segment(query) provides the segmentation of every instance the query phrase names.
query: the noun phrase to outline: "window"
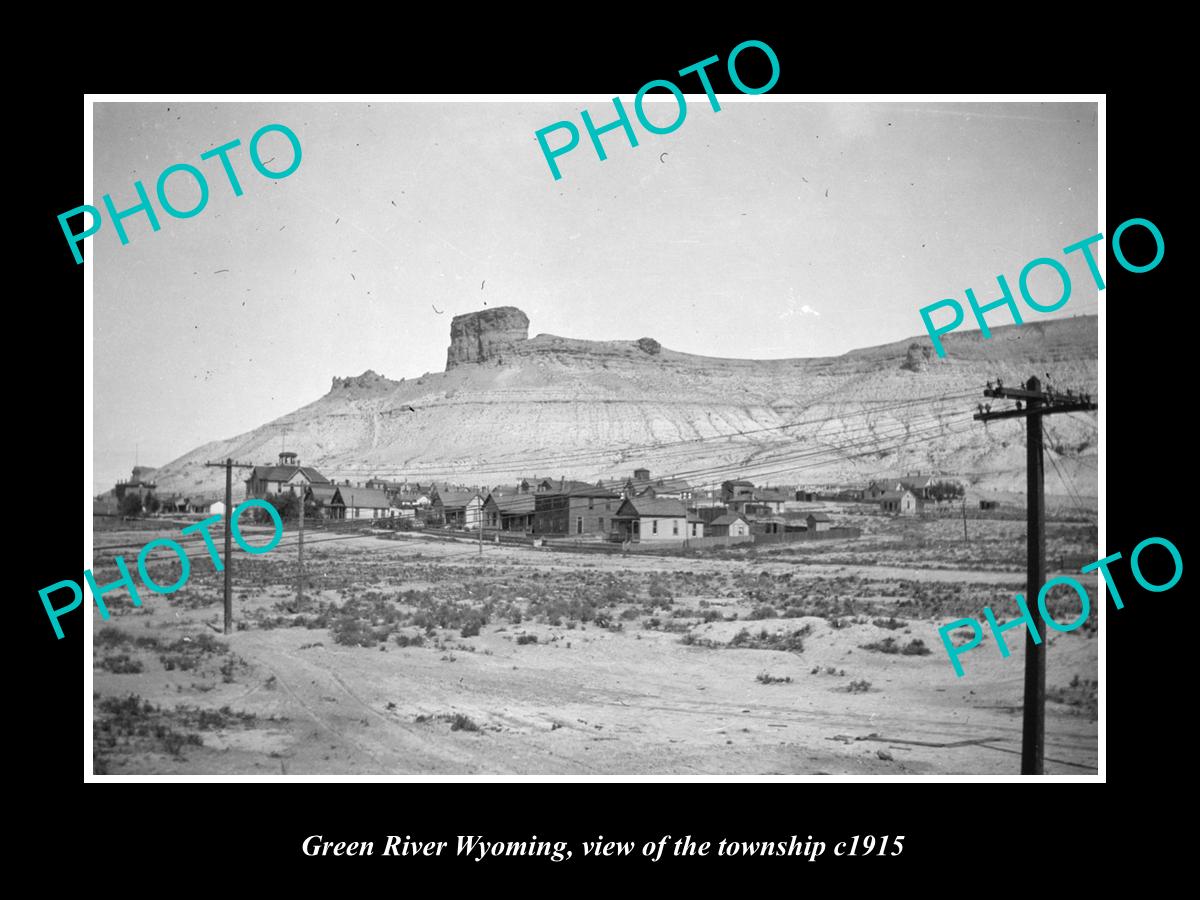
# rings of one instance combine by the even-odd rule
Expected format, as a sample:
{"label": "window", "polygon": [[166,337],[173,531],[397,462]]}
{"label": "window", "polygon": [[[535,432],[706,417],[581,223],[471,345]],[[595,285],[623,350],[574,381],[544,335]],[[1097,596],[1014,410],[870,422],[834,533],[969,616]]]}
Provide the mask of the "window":
{"label": "window", "polygon": [[583,534],[583,517],[577,517],[577,534]]}
{"label": "window", "polygon": [[604,518],[600,517],[598,520],[598,529],[602,534],[604,531]]}
{"label": "window", "polygon": [[658,531],[658,523],[657,519],[652,519],[652,533],[657,535]]}
{"label": "window", "polygon": [[589,511],[594,509],[594,498],[590,497],[588,499],[588,507]]}
{"label": "window", "polygon": [[679,535],[679,523],[677,519],[672,521],[673,527],[673,535]]}

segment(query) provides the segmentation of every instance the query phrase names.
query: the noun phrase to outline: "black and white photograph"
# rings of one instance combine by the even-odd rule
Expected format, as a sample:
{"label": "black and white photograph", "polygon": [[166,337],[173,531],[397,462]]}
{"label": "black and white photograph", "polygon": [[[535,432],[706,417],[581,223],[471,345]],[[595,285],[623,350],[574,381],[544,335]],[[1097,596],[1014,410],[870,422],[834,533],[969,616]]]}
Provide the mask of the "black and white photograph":
{"label": "black and white photograph", "polygon": [[[1098,561],[1103,537],[1103,282],[1112,239],[1102,220],[1103,104],[1101,99],[809,98],[791,94],[703,93],[695,79],[640,97],[328,97],[283,100],[99,99],[92,103],[91,210],[64,222],[65,256],[82,249],[90,275],[90,573],[78,576],[82,612],[69,621],[70,586],[43,597],[52,627],[87,634],[90,780],[139,777],[716,779],[779,776],[863,780],[1035,775],[1102,779],[1101,608],[1115,614]],[[1155,242],[1135,223],[1122,244],[1131,264],[1147,265]]]}

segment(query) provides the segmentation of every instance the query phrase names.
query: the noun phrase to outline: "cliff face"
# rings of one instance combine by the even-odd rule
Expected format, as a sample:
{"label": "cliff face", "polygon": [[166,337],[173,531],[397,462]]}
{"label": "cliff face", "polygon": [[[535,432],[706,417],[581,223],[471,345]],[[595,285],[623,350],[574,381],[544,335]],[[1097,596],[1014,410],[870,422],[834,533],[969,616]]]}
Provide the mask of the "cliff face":
{"label": "cliff face", "polygon": [[[649,339],[601,342],[543,334],[528,338],[528,318],[516,308],[496,308],[454,318],[446,372],[393,381],[371,372],[335,380],[329,393],[301,409],[244,434],[200,447],[161,468],[155,474],[161,493],[220,494],[224,473],[203,463],[217,457],[269,463],[278,454],[279,434],[286,427],[289,447],[330,479],[396,478],[498,484],[535,474],[580,479],[627,476],[634,466],[646,466],[657,474],[687,473],[694,485],[740,476],[771,483],[861,481],[897,471],[965,473],[988,489],[1021,490],[1024,485],[1024,436],[1021,422],[978,423],[972,420],[988,379],[1016,384],[1033,374],[1052,372],[1057,386],[1095,392],[1097,381],[1097,319],[1082,317],[994,328],[990,341],[973,331],[946,335],[947,358],[934,355],[927,335],[825,358],[761,360],[712,358],[680,353]],[[1074,481],[1070,488],[1088,498],[1097,494],[1095,418],[1076,415],[1054,417],[1052,441],[1058,467],[1047,471],[1047,492],[1065,495],[1059,469]]]}
{"label": "cliff face", "polygon": [[500,356],[505,349],[511,349],[528,338],[529,320],[523,312],[513,307],[499,307],[457,316],[451,321],[451,343],[447,353],[446,371],[463,364],[483,362]]}

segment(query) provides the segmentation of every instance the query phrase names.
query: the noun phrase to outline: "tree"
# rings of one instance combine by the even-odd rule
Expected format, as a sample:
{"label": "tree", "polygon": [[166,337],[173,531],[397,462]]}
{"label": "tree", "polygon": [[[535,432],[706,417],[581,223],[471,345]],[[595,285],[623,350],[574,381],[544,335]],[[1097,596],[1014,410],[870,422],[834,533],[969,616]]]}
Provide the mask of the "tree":
{"label": "tree", "polygon": [[[284,521],[298,519],[300,510],[300,498],[292,492],[287,492],[271,496],[269,500]],[[304,510],[306,519],[311,521],[317,518],[319,514],[319,507],[313,499],[307,499]]]}
{"label": "tree", "polygon": [[151,494],[146,497],[144,507],[146,512],[152,514],[157,513],[161,507],[161,503],[157,496]]}
{"label": "tree", "polygon": [[126,492],[120,502],[119,509],[122,516],[130,517],[139,516],[143,513],[143,507],[141,498],[137,492]]}
{"label": "tree", "polygon": [[963,497],[965,493],[965,489],[963,485],[957,482],[949,481],[939,481],[932,484],[929,489],[930,496],[936,501],[951,500],[957,499]]}

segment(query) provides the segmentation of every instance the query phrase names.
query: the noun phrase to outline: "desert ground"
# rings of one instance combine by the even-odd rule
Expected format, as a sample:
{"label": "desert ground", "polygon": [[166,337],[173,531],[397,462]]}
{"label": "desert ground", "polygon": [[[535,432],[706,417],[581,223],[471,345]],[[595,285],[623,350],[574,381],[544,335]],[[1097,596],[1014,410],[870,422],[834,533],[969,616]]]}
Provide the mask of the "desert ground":
{"label": "desert ground", "polygon": [[[305,535],[303,600],[298,600],[296,534],[290,527],[280,546],[259,557],[234,550],[234,633],[222,635],[222,583],[200,542],[188,543],[193,572],[185,587],[168,596],[142,590],[139,608],[122,591],[106,595],[108,622],[93,607],[93,761],[96,774],[287,775],[790,775],[1018,774],[1020,754],[1024,629],[1007,632],[1013,655],[1002,659],[992,636],[961,658],[967,674],[957,679],[936,628],[991,605],[1001,622],[1016,617],[1014,594],[1024,589],[1024,522],[973,519],[967,540],[958,519],[901,519],[866,514],[849,523],[865,528],[860,539],[647,556],[501,545],[408,532],[312,529]],[[1097,770],[1097,615],[1095,574],[1080,576],[1094,601],[1090,620],[1079,630],[1048,637],[1046,773],[1088,776]],[[122,553],[132,567],[139,548],[156,536],[178,536],[179,523],[100,526],[95,530],[95,576],[102,585],[119,578],[112,557]],[[1046,530],[1051,577],[1063,555],[1096,559],[1094,525],[1052,520]],[[180,569],[169,551],[156,552],[148,570],[161,585],[176,581]],[[1078,617],[1078,601],[1069,590],[1052,595],[1050,609],[1064,624]]]}

